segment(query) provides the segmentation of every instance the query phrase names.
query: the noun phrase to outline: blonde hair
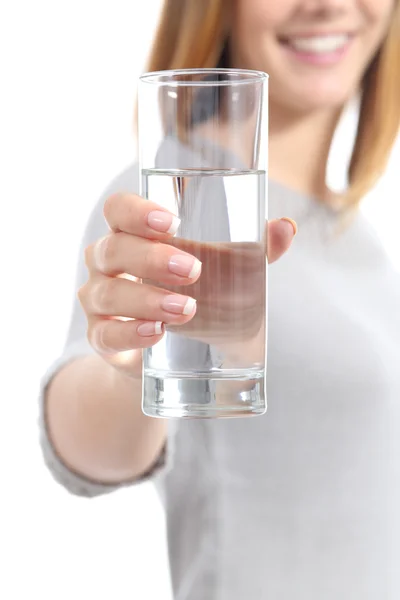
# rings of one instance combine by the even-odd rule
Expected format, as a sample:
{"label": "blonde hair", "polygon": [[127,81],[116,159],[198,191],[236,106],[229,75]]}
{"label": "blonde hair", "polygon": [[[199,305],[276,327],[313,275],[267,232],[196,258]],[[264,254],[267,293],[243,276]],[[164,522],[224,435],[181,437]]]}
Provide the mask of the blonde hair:
{"label": "blonde hair", "polygon": [[[400,2],[397,2],[387,36],[364,76],[358,131],[349,168],[349,188],[344,198],[347,208],[355,207],[376,182],[384,170],[392,147],[399,130],[400,118]],[[165,0],[160,20],[147,65],[147,71],[193,68],[208,68],[220,66],[221,60],[226,63],[225,49],[229,33],[230,12],[233,0]]]}

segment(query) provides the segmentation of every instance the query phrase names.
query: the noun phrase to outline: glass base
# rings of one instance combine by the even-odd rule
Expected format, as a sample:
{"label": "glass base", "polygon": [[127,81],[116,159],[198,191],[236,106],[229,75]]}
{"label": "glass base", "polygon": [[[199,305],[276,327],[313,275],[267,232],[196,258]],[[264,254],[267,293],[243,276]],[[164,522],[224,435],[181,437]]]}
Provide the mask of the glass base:
{"label": "glass base", "polygon": [[143,377],[143,411],[147,416],[165,418],[215,418],[238,417],[263,415],[266,411],[264,371],[245,377],[232,377],[228,376],[213,378],[209,375],[201,377],[159,377],[145,373]]}

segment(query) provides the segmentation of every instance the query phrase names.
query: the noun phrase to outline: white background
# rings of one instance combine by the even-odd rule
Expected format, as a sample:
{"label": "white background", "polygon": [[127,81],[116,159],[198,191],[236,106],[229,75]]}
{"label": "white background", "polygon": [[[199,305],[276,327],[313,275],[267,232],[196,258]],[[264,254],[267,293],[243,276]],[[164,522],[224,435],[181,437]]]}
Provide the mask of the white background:
{"label": "white background", "polygon": [[1,92],[0,96],[1,192],[1,217],[0,256],[2,276],[1,292],[0,485],[0,598],[6,600],[37,598],[44,600],[105,600],[114,599],[169,600],[170,592],[163,514],[151,484],[95,500],[76,499],[55,484],[43,466],[37,439],[37,393],[40,376],[62,348],[72,300],[75,265],[80,238],[89,212],[108,182],[135,158],[136,147],[132,127],[137,76],[142,70],[158,15],[160,0],[132,0],[71,0],[67,2],[44,0],[12,0],[1,3],[0,20]]}
{"label": "white background", "polygon": [[[1,282],[0,373],[0,597],[9,600],[38,597],[42,600],[132,598],[167,600],[171,598],[167,563],[164,518],[154,490],[149,484],[96,500],[75,499],[55,484],[43,466],[37,439],[37,393],[40,376],[62,348],[72,299],[74,274],[79,242],[89,212],[108,182],[135,158],[136,147],[131,128],[137,78],[143,66],[162,0],[115,0],[111,3],[91,0],[49,1],[10,0],[1,4],[0,15],[1,96],[0,125],[0,204],[1,225],[0,248]],[[396,169],[400,154],[397,146],[386,176],[364,205],[395,262],[400,268],[398,232],[400,177]],[[332,158],[335,167],[337,152],[340,156],[346,143],[341,137]]]}

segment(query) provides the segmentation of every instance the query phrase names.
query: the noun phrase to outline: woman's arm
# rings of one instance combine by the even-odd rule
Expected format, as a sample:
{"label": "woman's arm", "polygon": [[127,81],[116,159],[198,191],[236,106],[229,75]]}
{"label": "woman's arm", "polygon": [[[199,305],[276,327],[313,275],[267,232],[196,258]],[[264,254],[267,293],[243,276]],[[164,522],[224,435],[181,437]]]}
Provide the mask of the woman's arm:
{"label": "woman's arm", "polygon": [[[87,340],[88,324],[87,316],[76,297],[67,341],[63,354],[46,375],[42,385],[42,443],[46,462],[56,478],[73,493],[91,496],[111,491],[125,482],[130,482],[151,471],[159,456],[158,467],[163,464],[162,449],[166,442],[166,421],[146,417],[141,410],[141,348],[157,341],[156,337],[139,339],[137,333],[138,321],[120,322],[97,319],[97,325],[113,327],[113,336],[107,338],[111,348],[138,348],[128,352],[127,362],[116,369],[109,355],[95,352]],[[103,206],[106,199],[115,192],[135,188],[138,180],[136,167],[131,167],[112,183],[95,208],[89,221],[81,246],[76,285],[76,291],[85,288],[84,297],[85,305],[89,307],[89,333],[93,334],[92,304],[98,304],[96,282],[103,281],[106,276],[97,274],[92,285],[87,286],[88,272],[83,260],[84,249],[90,247],[93,255],[93,243],[110,232],[103,217]],[[284,220],[268,223],[268,252],[269,262],[275,261],[289,248],[295,232],[292,224]],[[128,198],[130,208],[124,214],[133,219],[139,220],[141,199]],[[169,315],[168,319],[186,321],[192,317],[183,315]],[[137,251],[123,252],[123,257],[138,257]],[[125,282],[122,289],[133,289],[133,282]],[[137,245],[138,240],[123,238]],[[152,208],[145,202],[146,211]],[[122,279],[116,282],[121,287]]]}
{"label": "woman's arm", "polygon": [[[107,484],[113,484],[136,479],[149,470],[156,461],[165,443],[166,435],[165,421],[147,417],[142,413],[141,406],[142,385],[140,376],[136,380],[121,373],[94,354],[77,359],[69,363],[56,374],[48,387],[45,400],[48,434],[56,452],[63,463],[73,471],[85,478]],[[137,350],[136,355],[139,373],[141,369],[141,351]]]}

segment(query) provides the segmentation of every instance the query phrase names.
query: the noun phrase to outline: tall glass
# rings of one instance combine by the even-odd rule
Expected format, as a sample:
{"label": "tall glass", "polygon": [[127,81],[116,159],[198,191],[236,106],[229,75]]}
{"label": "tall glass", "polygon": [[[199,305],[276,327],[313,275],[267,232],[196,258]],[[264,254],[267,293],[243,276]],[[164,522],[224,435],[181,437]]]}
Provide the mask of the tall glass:
{"label": "tall glass", "polygon": [[202,263],[201,276],[190,286],[168,287],[154,280],[150,284],[195,298],[197,302],[196,316],[185,325],[167,326],[162,340],[143,352],[143,412],[149,416],[170,417],[219,417],[263,414],[266,410],[266,226],[266,184],[268,133],[268,76],[261,72],[231,69],[198,69],[146,73],[139,80],[138,128],[141,195],[166,208],[181,219],[179,229],[169,243],[197,257]]}

